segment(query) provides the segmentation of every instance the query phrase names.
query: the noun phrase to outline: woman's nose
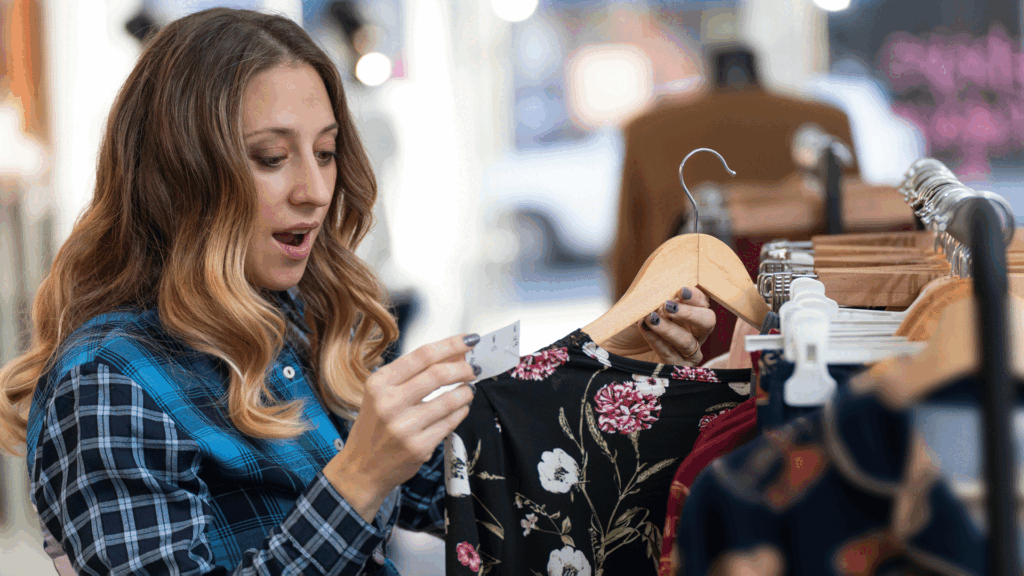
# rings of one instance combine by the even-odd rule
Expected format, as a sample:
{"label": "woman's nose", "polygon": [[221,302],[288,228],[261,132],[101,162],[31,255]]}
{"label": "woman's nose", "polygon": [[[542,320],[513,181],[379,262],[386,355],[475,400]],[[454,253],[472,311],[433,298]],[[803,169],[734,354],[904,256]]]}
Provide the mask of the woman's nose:
{"label": "woman's nose", "polygon": [[333,179],[329,180],[316,158],[312,154],[309,158],[304,160],[300,169],[296,171],[295,180],[293,184],[292,197],[294,204],[311,203],[320,206],[327,206],[333,197],[334,185]]}

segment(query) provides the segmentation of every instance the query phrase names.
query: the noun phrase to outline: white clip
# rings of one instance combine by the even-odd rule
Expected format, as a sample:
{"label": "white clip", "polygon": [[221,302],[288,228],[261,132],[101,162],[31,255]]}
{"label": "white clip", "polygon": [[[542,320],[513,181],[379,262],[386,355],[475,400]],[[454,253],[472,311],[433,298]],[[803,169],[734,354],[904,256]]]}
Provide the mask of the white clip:
{"label": "white clip", "polygon": [[808,292],[813,292],[825,295],[825,285],[821,282],[813,278],[805,277],[799,277],[792,280],[790,287],[790,294],[791,298],[794,298],[801,293]]}
{"label": "white clip", "polygon": [[791,300],[783,304],[779,311],[781,332],[784,339],[784,355],[789,358],[795,358],[796,352],[792,346],[793,336],[799,327],[795,326],[792,321],[797,311],[806,309],[817,310],[825,314],[827,320],[831,321],[837,314],[838,306],[835,302],[819,294],[811,293],[804,293],[796,300]]}
{"label": "white clip", "polygon": [[792,300],[804,304],[813,301],[822,304],[821,309],[826,310],[831,320],[835,319],[839,309],[838,303],[822,293],[817,292],[801,291]]}
{"label": "white clip", "polygon": [[821,406],[837,391],[837,382],[829,375],[827,362],[829,335],[829,318],[823,310],[808,308],[802,308],[793,312],[790,319],[790,332],[786,338],[787,344],[791,343],[795,353],[791,358],[795,358],[795,369],[793,375],[785,382],[783,400],[788,406]]}

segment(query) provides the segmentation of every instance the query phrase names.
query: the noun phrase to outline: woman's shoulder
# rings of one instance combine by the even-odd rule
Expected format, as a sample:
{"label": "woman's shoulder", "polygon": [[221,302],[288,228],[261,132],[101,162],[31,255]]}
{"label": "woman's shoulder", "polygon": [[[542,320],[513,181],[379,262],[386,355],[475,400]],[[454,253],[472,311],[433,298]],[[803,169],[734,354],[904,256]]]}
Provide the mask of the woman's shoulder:
{"label": "woman's shoulder", "polygon": [[196,352],[178,343],[164,330],[155,309],[146,310],[125,308],[104,313],[91,318],[73,330],[58,346],[49,369],[40,375],[29,411],[27,436],[30,456],[42,430],[44,415],[57,404],[58,397],[74,398],[74,404],[112,402],[110,397],[89,392],[92,388],[115,385],[124,390],[131,388],[139,393],[122,394],[117,398],[141,401],[142,396],[154,397],[169,387],[180,387],[186,379],[178,376],[192,371],[189,366],[198,364],[185,359],[197,357]]}
{"label": "woman's shoulder", "polygon": [[156,309],[143,310],[134,308],[125,308],[104,313],[91,318],[72,331],[57,348],[53,365],[47,376],[60,377],[76,366],[97,362],[105,363],[118,370],[129,369],[132,364],[150,357],[173,342],[160,323]]}
{"label": "woman's shoulder", "polygon": [[189,346],[170,334],[164,327],[155,308],[146,310],[127,308],[109,312],[93,317],[74,330],[58,347],[50,368],[38,381],[33,405],[40,407],[59,391],[61,384],[82,374],[104,374],[115,375],[131,381],[148,396],[157,397],[167,394],[179,395],[196,386],[222,393],[224,375],[212,357]]}

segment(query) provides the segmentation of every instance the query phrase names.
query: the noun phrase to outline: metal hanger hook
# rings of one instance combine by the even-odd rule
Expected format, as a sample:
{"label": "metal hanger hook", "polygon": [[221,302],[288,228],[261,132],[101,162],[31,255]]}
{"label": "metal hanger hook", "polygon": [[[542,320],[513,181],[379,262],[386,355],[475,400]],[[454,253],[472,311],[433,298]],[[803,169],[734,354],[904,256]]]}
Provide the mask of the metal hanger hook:
{"label": "metal hanger hook", "polygon": [[683,173],[683,169],[688,159],[696,153],[701,152],[710,152],[717,156],[727,171],[731,176],[735,176],[736,172],[731,169],[721,154],[714,150],[709,148],[698,148],[687,154],[682,161],[679,168],[679,175],[681,184],[692,205],[694,213],[694,233],[698,233],[699,219],[697,204],[693,196],[685,184]]}

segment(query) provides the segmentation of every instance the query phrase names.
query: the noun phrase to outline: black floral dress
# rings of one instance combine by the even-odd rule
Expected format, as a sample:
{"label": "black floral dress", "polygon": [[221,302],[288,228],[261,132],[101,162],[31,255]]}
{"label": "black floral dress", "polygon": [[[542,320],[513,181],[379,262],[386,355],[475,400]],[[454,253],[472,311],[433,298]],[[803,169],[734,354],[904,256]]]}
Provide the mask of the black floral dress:
{"label": "black floral dress", "polygon": [[446,573],[450,576],[477,574],[584,576],[657,574],[666,504],[674,471],[691,449],[701,428],[719,414],[746,400],[750,391],[750,370],[715,370],[641,362],[609,354],[579,330],[522,360],[514,369],[479,383],[470,413],[446,442]]}

